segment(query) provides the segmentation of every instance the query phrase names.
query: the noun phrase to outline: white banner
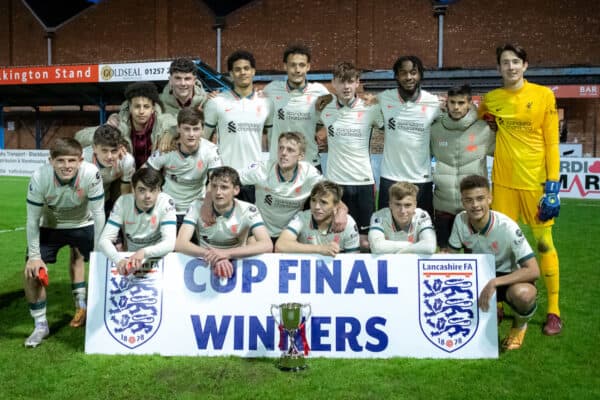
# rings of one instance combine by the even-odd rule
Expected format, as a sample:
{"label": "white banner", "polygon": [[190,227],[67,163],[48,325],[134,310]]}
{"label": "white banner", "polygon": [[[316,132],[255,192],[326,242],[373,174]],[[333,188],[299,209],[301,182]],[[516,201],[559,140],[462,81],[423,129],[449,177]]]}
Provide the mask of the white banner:
{"label": "white banner", "polygon": [[49,150],[0,150],[0,176],[32,176],[33,174],[40,166],[49,162]]}
{"label": "white banner", "polygon": [[564,198],[600,199],[600,158],[571,158],[563,157],[560,162],[560,179],[561,187],[560,196]]}
{"label": "white banner", "polygon": [[334,258],[313,255],[271,254],[235,261],[235,275],[225,282],[215,277],[202,260],[174,253],[152,264],[147,273],[132,277],[123,277],[117,274],[113,265],[100,253],[93,253],[90,264],[88,316],[85,349],[86,353],[119,354],[147,354],[203,356],[277,357],[282,353],[278,348],[279,332],[270,311],[272,305],[287,302],[310,304],[313,313],[307,319],[307,341],[311,348],[310,357],[369,358],[384,358],[396,356],[426,358],[498,358],[498,345],[495,298],[489,311],[483,313],[477,306],[478,293],[495,274],[493,255],[391,255],[378,257],[367,254],[338,256]]}
{"label": "white banner", "polygon": [[101,64],[98,66],[99,70],[99,82],[118,82],[141,81],[167,81],[170,75],[168,74],[171,61],[167,61],[165,62],[122,63],[116,64]]}

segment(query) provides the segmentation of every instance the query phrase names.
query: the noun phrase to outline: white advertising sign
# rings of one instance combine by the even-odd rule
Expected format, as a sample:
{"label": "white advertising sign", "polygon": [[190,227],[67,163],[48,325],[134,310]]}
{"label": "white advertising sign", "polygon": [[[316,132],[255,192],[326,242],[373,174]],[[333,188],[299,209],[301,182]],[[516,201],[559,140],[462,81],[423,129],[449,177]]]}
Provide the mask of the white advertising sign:
{"label": "white advertising sign", "polygon": [[164,81],[168,80],[169,75],[168,73],[171,62],[167,61],[165,62],[153,62],[133,63],[111,64],[101,64],[98,66],[99,70],[99,82],[118,82],[141,81]]}
{"label": "white advertising sign", "polygon": [[560,196],[564,198],[600,199],[600,158],[579,158],[563,157],[560,162],[560,179],[561,187]]}
{"label": "white advertising sign", "polygon": [[[150,264],[146,272],[135,276],[120,276],[102,253],[93,253],[90,266],[88,318],[86,330],[85,353],[120,354],[149,354],[203,356],[279,357],[279,330],[270,311],[272,305],[293,302],[310,305],[311,314],[306,313],[306,342],[310,349],[310,357],[355,358],[384,358],[397,356],[426,358],[498,358],[498,344],[495,299],[490,302],[492,306],[487,313],[478,309],[478,293],[495,274],[493,255],[389,255],[383,256],[346,254],[335,258],[312,255],[270,254],[235,261],[235,275],[225,282],[214,276],[203,260],[174,253]],[[296,338],[302,350],[302,340]]]}
{"label": "white advertising sign", "polygon": [[49,162],[49,150],[0,150],[0,176],[26,176],[30,177],[40,166]]}

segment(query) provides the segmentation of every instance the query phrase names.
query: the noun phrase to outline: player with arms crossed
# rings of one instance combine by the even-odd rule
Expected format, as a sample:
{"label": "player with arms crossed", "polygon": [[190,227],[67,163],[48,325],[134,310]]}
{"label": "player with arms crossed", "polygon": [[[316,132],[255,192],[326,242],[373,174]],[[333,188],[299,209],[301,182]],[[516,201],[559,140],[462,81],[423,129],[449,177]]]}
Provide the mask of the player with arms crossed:
{"label": "player with arms crossed", "polygon": [[276,252],[285,253],[311,253],[334,257],[337,253],[358,253],[360,250],[358,228],[353,218],[348,214],[345,229],[340,233],[334,232],[332,228],[335,211],[339,204],[342,196],[342,187],[330,181],[321,181],[313,187],[310,197],[310,209],[297,213],[289,223],[286,229],[282,231],[280,236],[275,245]]}
{"label": "player with arms crossed", "polygon": [[[160,192],[163,179],[159,172],[150,168],[141,168],[132,176],[133,193],[123,195],[117,200],[102,232],[98,247],[117,267],[118,272],[122,275],[126,275],[140,269],[146,260],[152,258],[159,258],[174,250],[176,237],[176,222],[174,201],[168,194]],[[120,228],[123,232],[128,250],[135,253],[127,258],[118,252],[113,243],[118,235]]]}
{"label": "player with arms crossed", "polygon": [[320,83],[307,81],[307,74],[310,70],[311,54],[310,49],[302,45],[291,45],[286,48],[283,55],[284,68],[287,74],[287,80],[273,81],[266,86],[263,91],[273,104],[273,127],[271,131],[269,140],[270,160],[277,160],[280,134],[284,132],[299,132],[304,136],[306,144],[305,160],[320,169],[320,159],[318,151],[318,147],[315,136],[317,128],[318,117],[314,106],[319,96],[325,95],[329,93],[326,87]]}
{"label": "player with arms crossed", "polygon": [[177,216],[177,228],[179,229],[183,221],[184,216],[192,202],[196,199],[204,199],[209,171],[223,164],[216,145],[202,137],[203,127],[202,112],[189,108],[183,108],[177,116],[177,150],[164,153],[156,152],[148,159],[147,165],[162,172],[165,177],[164,192],[170,195],[175,201]]}
{"label": "player with arms crossed", "polygon": [[[176,251],[195,257],[202,257],[211,267],[216,275],[222,278],[230,278],[234,271],[230,259],[247,257],[265,253],[272,252],[273,246],[259,211],[254,205],[234,198],[239,192],[241,184],[236,170],[227,166],[213,169],[210,178],[210,189],[206,195],[211,197],[216,223],[209,226],[201,221],[200,212],[203,201],[199,199],[192,203],[185,216],[177,238]],[[195,229],[199,245],[191,241]],[[250,233],[255,238],[252,243],[246,242]]]}
{"label": "player with arms crossed", "polygon": [[67,138],[55,140],[50,149],[50,163],[42,166],[34,173],[30,181],[27,197],[27,262],[24,270],[25,280],[25,293],[31,315],[35,323],[35,329],[25,342],[26,347],[36,347],[50,334],[46,317],[47,294],[45,288],[48,284],[47,265],[55,263],[58,251],[65,246],[70,246],[70,274],[76,310],[75,315],[69,324],[73,327],[79,327],[85,324],[87,310],[84,261],[88,261],[90,252],[94,249],[105,221],[103,206],[104,194],[102,182],[99,171],[94,165],[83,161],[81,145],[74,139]]}
{"label": "player with arms crossed", "polygon": [[479,296],[479,306],[484,312],[488,310],[491,299],[496,292],[498,302],[505,302],[510,305],[516,314],[509,335],[502,343],[503,350],[519,349],[523,343],[528,321],[533,315],[537,306],[535,281],[539,276],[539,267],[533,251],[516,222],[500,212],[490,210],[492,199],[488,180],[485,176],[471,175],[464,178],[460,184],[461,199],[465,210],[456,216],[449,242],[451,252],[457,252],[464,248],[479,254],[493,254],[495,258],[496,276],[485,285]]}
{"label": "player with arms crossed", "polygon": [[416,207],[418,189],[416,185],[406,182],[397,182],[389,188],[389,207],[381,209],[374,213],[371,219],[370,228],[368,236],[371,250],[374,254],[406,253],[433,254],[436,249],[436,237],[430,216],[423,210]]}
{"label": "player with arms crossed", "polygon": [[521,218],[523,222],[531,227],[540,256],[540,266],[548,293],[547,318],[542,332],[547,335],[555,335],[560,333],[562,329],[559,306],[559,259],[553,242],[552,229],[554,218],[558,216],[560,207],[559,193],[560,189],[560,163],[558,117],[554,94],[549,88],[531,83],[523,78],[528,66],[527,55],[522,47],[507,43],[496,51],[498,66],[503,82],[503,87],[485,94],[478,113],[485,118],[491,117],[497,125],[496,146],[492,175],[494,198],[492,208],[505,214],[514,220]]}
{"label": "player with arms crossed", "polygon": [[[227,60],[228,69],[233,82],[233,90],[220,93],[205,104],[204,138],[209,139],[216,133],[218,147],[224,164],[234,168],[239,172],[252,163],[262,159],[262,149],[266,149],[268,129],[272,127],[272,109],[270,101],[261,93],[254,91],[253,83],[256,62],[254,56],[246,51],[239,50],[231,54]],[[255,202],[254,188],[250,186],[243,186],[237,198],[251,203]]]}

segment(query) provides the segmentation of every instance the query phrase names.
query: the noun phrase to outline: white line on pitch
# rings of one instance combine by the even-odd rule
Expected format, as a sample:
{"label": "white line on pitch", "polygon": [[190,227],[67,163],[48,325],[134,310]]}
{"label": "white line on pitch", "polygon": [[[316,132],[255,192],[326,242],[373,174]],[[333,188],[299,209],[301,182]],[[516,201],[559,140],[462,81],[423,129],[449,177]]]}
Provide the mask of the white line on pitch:
{"label": "white line on pitch", "polygon": [[12,229],[0,230],[0,234],[3,233],[8,233],[12,232],[25,230],[25,227],[19,227]]}

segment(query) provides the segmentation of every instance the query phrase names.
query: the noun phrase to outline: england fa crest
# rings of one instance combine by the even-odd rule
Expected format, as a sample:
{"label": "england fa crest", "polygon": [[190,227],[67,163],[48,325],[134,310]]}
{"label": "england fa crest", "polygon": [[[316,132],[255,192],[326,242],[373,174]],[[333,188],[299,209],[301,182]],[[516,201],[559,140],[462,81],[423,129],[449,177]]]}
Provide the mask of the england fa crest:
{"label": "england fa crest", "polygon": [[125,276],[119,274],[116,267],[112,262],[107,260],[106,286],[104,306],[104,323],[111,336],[120,344],[130,349],[134,349],[149,341],[156,333],[160,327],[162,316],[162,288],[164,265],[163,259],[157,259],[147,261],[138,272]]}
{"label": "england fa crest", "polygon": [[418,261],[419,292],[419,320],[421,331],[430,342],[443,351],[451,353],[465,346],[474,336],[477,331],[479,323],[479,312],[477,302],[477,260],[456,260],[426,259]]}

